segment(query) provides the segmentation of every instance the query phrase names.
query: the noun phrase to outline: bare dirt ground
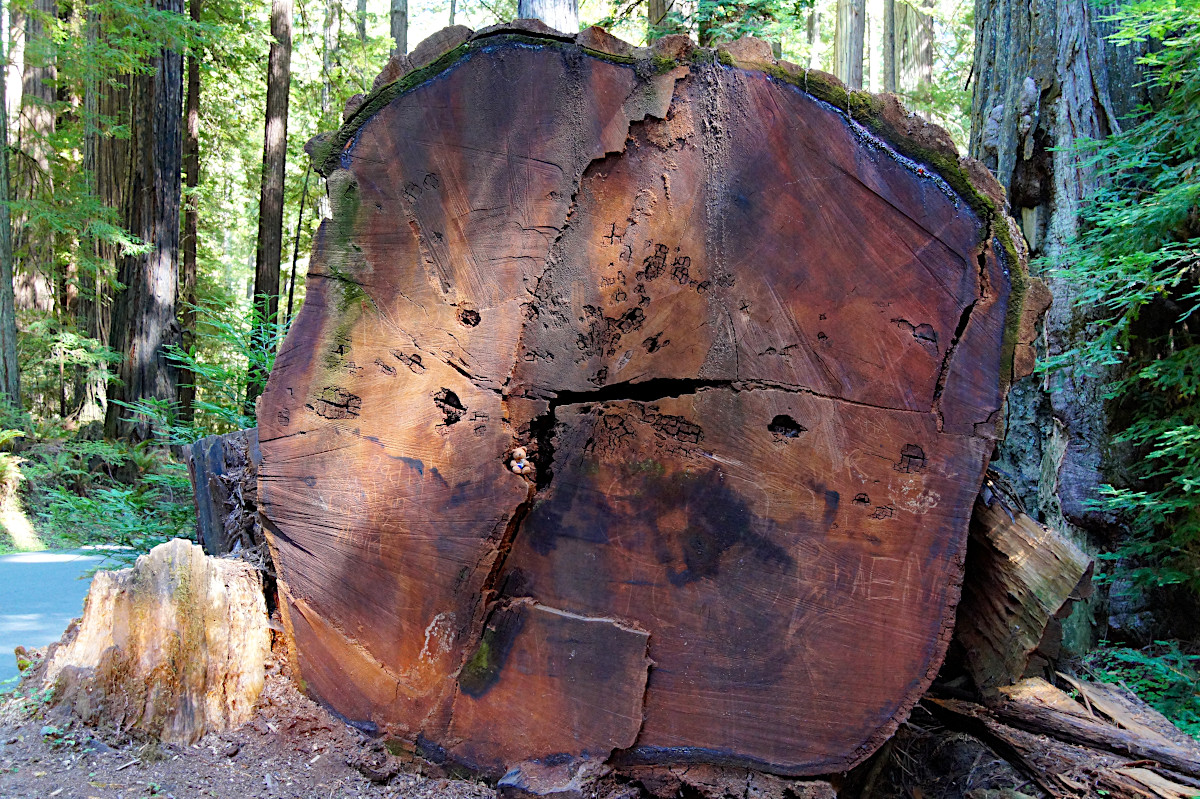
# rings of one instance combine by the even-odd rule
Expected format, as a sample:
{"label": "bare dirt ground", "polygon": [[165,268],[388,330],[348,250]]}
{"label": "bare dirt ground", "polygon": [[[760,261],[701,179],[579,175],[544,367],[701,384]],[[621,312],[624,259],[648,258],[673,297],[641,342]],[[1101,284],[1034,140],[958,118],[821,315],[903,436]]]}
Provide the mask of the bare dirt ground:
{"label": "bare dirt ground", "polygon": [[400,760],[299,693],[275,660],[268,666],[267,682],[253,721],[236,731],[209,735],[193,746],[147,743],[116,731],[85,729],[63,709],[51,706],[27,686],[0,701],[0,799],[162,799],[280,797],[335,799],[346,797],[390,797],[408,799],[494,799],[495,790],[482,783],[447,778],[436,766],[419,760]]}

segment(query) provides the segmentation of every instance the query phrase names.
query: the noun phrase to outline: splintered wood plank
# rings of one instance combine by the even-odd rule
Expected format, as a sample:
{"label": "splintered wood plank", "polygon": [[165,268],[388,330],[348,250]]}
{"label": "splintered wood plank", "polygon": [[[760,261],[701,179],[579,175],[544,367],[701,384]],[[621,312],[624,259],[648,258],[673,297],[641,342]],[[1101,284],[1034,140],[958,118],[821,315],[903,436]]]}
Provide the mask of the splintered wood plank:
{"label": "splintered wood plank", "polygon": [[[1003,245],[1003,229],[962,169],[943,178],[855,121],[787,75],[736,66],[674,40],[640,59],[506,30],[489,31],[446,54],[424,53],[422,72],[390,74],[316,157],[327,174],[333,217],[322,224],[311,265],[306,302],[284,343],[259,408],[262,518],[275,555],[290,651],[306,690],[357,724],[495,776],[520,763],[615,759],[622,763],[712,762],[798,776],[841,771],[866,757],[898,725],[939,668],[961,585],[967,524],[992,446],[1011,362],[1023,267]],[[514,472],[514,449],[529,455]]]}
{"label": "splintered wood plank", "polygon": [[972,542],[962,599],[957,613],[956,638],[962,643],[967,667],[976,686],[985,691],[1012,684],[1024,677],[1043,673],[1049,659],[1056,659],[1061,641],[1061,627],[1058,620],[1069,615],[1072,603],[1090,592],[1092,562],[1075,544],[1053,529],[1040,524],[1027,515],[994,472],[986,480],[970,521],[969,534]]}

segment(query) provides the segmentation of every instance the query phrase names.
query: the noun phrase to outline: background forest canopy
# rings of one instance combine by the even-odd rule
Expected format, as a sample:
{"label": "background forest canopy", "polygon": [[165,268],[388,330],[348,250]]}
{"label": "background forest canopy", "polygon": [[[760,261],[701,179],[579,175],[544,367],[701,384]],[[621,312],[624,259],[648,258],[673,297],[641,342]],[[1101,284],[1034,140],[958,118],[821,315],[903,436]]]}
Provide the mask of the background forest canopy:
{"label": "background forest canopy", "polygon": [[[0,424],[0,550],[91,540],[142,548],[175,535],[193,536],[188,475],[166,446],[253,425],[253,405],[272,363],[274,349],[304,299],[303,279],[318,223],[329,212],[321,178],[309,169],[304,142],[340,125],[347,99],[367,91],[395,46],[407,50],[450,23],[479,28],[518,16],[516,0],[188,0],[5,0],[3,14],[7,148],[8,202],[19,380],[19,406],[5,406]],[[836,74],[852,88],[898,93],[908,109],[946,128],[963,152],[985,161],[1005,185],[1040,272],[1056,285],[1067,319],[1043,336],[1043,372],[1029,384],[1047,395],[1055,380],[1098,381],[1097,405],[1109,432],[1104,485],[1086,500],[1104,528],[1080,528],[1045,485],[1020,486],[1039,519],[1063,525],[1108,559],[1108,576],[1200,594],[1200,318],[1200,176],[1200,0],[1142,0],[1100,7],[1087,0],[1059,0],[1057,26],[1079,16],[1099,47],[1122,52],[1137,68],[1117,109],[1070,109],[1057,86],[1019,78],[1002,102],[987,100],[981,87],[996,83],[986,48],[1007,46],[1013,3],[954,0],[775,0],[581,0],[579,27],[598,24],[639,46],[667,33],[687,33],[705,45],[750,34],[768,41],[782,58]],[[1066,142],[1041,133],[1062,121],[1039,117],[1039,107],[1099,114],[1108,121]],[[1065,159],[1076,165],[1083,196],[1073,205],[1057,198],[1048,170]],[[1196,677],[1190,658],[1172,649],[1177,667]]]}

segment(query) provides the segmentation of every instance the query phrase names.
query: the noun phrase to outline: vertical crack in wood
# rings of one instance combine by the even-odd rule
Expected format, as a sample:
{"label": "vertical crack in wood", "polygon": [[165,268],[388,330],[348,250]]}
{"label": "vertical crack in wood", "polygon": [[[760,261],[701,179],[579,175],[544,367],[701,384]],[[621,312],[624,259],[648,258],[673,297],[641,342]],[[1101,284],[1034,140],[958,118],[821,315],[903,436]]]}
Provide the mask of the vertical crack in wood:
{"label": "vertical crack in wood", "polygon": [[938,372],[931,410],[936,415],[939,432],[944,430],[944,420],[941,405],[942,396],[949,376],[955,353],[969,326],[972,314],[979,302],[988,298],[990,294],[990,286],[986,258],[986,250],[995,240],[992,221],[989,221],[984,229],[978,251],[975,254],[979,269],[979,289],[975,299],[963,308],[953,336],[947,348]]}

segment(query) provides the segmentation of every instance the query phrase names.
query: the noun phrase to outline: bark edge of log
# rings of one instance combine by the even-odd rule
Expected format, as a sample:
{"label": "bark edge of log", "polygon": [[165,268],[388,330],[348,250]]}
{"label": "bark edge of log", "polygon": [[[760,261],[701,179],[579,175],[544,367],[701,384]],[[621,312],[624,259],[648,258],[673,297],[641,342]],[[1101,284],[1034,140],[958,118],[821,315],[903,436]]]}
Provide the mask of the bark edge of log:
{"label": "bark edge of log", "polygon": [[1027,272],[1028,248],[1017,221],[1008,212],[1008,200],[1003,186],[982,162],[959,153],[948,131],[906,110],[898,96],[848,89],[836,75],[775,58],[769,42],[748,36],[711,48],[701,48],[686,35],[674,34],[659,38],[650,48],[633,46],[597,26],[590,27],[572,37],[550,29],[536,20],[516,20],[511,24],[496,25],[474,32],[462,25],[450,26],[429,36],[407,55],[393,56],[373,82],[373,89],[359,100],[338,130],[315,135],[304,147],[318,173],[327,177],[340,166],[339,154],[352,142],[355,134],[372,116],[398,96],[443,72],[496,37],[546,46],[578,45],[589,56],[663,73],[694,60],[714,58],[725,64],[762,72],[796,87],[828,104],[851,121],[883,139],[898,152],[937,174],[989,225],[1006,252],[1011,290],[1002,361],[1010,365],[1002,389],[1034,372],[1036,324],[1048,309],[1052,298],[1046,283]]}

